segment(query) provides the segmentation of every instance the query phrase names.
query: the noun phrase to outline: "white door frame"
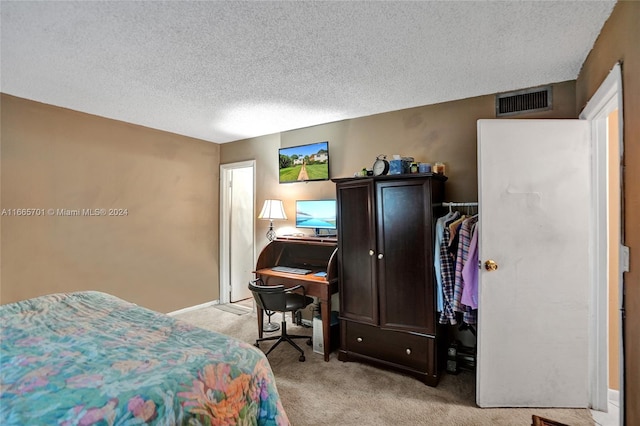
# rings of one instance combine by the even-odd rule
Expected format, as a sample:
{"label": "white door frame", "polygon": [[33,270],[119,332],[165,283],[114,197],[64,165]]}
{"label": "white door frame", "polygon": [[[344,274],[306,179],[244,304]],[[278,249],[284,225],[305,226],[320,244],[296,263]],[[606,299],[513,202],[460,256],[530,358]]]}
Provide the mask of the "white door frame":
{"label": "white door frame", "polygon": [[[230,246],[230,237],[231,205],[231,191],[230,187],[231,181],[231,173],[233,169],[250,167],[254,169],[254,195],[253,193],[255,207],[255,160],[249,160],[240,162],[224,164],[220,164],[220,228],[219,232],[220,236],[219,256],[220,262],[220,289],[219,302],[222,304],[230,302],[230,254],[229,250]],[[254,235],[254,253],[252,254],[255,262],[255,232]],[[253,229],[256,228],[254,223]]]}
{"label": "white door frame", "polygon": [[[581,113],[579,118],[591,121],[592,135],[592,185],[594,193],[592,199],[592,227],[595,231],[591,238],[590,248],[592,252],[591,289],[590,360],[590,373],[591,407],[596,410],[608,411],[608,285],[608,271],[607,267],[608,247],[608,181],[607,116],[617,108],[619,112],[619,154],[623,157],[623,123],[622,78],[620,64],[616,64]],[[623,337],[621,328],[620,333],[620,413],[623,413],[624,370],[622,341]],[[619,283],[620,288],[618,306],[621,307],[623,282],[621,267]],[[620,415],[620,422],[624,417]]]}

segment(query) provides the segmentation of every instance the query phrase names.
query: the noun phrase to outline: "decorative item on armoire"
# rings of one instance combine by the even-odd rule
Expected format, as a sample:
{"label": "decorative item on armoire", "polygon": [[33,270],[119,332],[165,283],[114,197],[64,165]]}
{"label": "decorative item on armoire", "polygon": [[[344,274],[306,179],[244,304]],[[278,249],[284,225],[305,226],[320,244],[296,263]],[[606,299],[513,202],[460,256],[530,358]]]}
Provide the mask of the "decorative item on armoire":
{"label": "decorative item on armoire", "polygon": [[375,176],[386,175],[389,171],[389,167],[390,167],[389,163],[386,159],[386,155],[380,154],[376,159],[374,163],[372,168],[374,177]]}

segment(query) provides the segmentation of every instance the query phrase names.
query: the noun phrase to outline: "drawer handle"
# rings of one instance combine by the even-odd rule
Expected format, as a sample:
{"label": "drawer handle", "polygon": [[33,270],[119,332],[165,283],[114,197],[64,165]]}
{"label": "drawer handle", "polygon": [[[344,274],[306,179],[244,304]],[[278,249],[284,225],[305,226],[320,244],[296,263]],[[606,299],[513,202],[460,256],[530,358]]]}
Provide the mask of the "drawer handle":
{"label": "drawer handle", "polygon": [[369,250],[369,255],[372,256],[376,253],[372,250]]}
{"label": "drawer handle", "polygon": [[408,348],[406,350],[406,354],[409,355],[410,355],[412,351],[410,350],[412,349]]}
{"label": "drawer handle", "polygon": [[360,343],[361,342],[364,340],[360,337],[359,337],[355,340]]}

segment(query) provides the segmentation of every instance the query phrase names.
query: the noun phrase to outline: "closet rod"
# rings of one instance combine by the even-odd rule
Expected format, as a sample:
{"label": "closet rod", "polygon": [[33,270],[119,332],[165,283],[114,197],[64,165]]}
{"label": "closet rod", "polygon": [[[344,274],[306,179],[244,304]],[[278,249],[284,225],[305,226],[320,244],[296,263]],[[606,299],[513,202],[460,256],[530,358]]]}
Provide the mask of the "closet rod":
{"label": "closet rod", "polygon": [[443,201],[442,206],[449,207],[459,207],[474,206],[478,206],[478,202],[444,202]]}

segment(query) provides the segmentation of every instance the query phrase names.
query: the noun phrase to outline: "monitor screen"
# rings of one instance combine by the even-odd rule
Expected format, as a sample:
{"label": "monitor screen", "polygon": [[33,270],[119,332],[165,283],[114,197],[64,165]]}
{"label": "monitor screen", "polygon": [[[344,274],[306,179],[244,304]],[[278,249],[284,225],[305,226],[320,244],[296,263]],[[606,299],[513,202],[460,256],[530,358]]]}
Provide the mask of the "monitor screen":
{"label": "monitor screen", "polygon": [[296,200],[296,228],[308,228],[315,229],[317,234],[319,234],[318,230],[323,229],[332,230],[336,230],[336,200]]}
{"label": "monitor screen", "polygon": [[329,180],[329,158],[328,141],[327,141],[279,149],[279,182],[283,183]]}

